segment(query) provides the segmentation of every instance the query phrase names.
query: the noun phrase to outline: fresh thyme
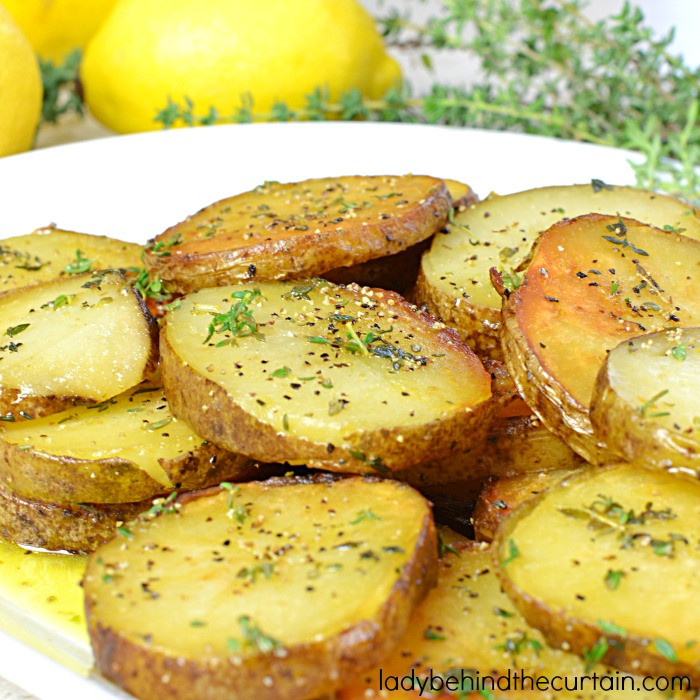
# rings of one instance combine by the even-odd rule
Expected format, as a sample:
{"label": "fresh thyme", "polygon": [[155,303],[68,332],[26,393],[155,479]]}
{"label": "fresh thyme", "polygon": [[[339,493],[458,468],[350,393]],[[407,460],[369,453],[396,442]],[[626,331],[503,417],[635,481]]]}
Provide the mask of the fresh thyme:
{"label": "fresh thyme", "polygon": [[67,265],[63,271],[67,274],[79,274],[87,272],[91,269],[93,261],[83,256],[81,250],[77,248],[76,253],[76,258]]}
{"label": "fresh thyme", "polygon": [[[253,317],[253,313],[248,304],[255,299],[261,297],[261,293],[259,289],[253,290],[244,290],[233,292],[230,297],[236,301],[227,312],[215,314],[208,328],[208,334],[202,344],[207,344],[214,334],[230,333],[232,337],[245,337],[258,335],[258,326]],[[219,342],[215,345],[219,347],[229,343],[231,338]]]}
{"label": "fresh thyme", "polygon": [[45,123],[56,123],[63,114],[75,113],[81,115],[83,114],[83,105],[81,92],[78,86],[79,68],[82,53],[76,49],[66,56],[63,63],[56,64],[49,60],[39,59],[39,63],[43,87],[43,95],[41,121]]}

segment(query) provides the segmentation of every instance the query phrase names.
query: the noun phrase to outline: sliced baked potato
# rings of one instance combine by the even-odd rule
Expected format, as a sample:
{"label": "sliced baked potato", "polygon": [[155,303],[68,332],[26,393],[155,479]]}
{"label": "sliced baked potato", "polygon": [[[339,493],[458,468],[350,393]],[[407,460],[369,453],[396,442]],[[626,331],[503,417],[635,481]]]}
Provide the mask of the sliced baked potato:
{"label": "sliced baked potato", "polygon": [[313,479],[273,479],[189,494],[148,522],[140,520],[90,557],[83,582],[89,631],[97,667],[106,676],[139,698],[286,699],[317,697],[344,684],[388,654],[405,630],[412,610],[436,581],[437,540],[429,504],[410,487],[394,482],[357,477],[337,480],[320,477]]}
{"label": "sliced baked potato", "polygon": [[2,321],[0,344],[0,418],[5,421],[17,421],[57,412],[71,405],[104,401],[136,385],[153,372],[157,362],[157,325],[121,272],[104,270],[46,282],[0,294],[0,317]]}
{"label": "sliced baked potato", "polygon": [[65,551],[78,554],[87,554],[115,536],[118,527],[153,507],[152,501],[148,500],[137,503],[111,504],[59,504],[21,497],[0,483],[0,537],[22,546],[36,547],[51,551]]}
{"label": "sliced baked potato", "polygon": [[633,218],[661,228],[667,226],[700,240],[700,213],[684,203],[659,194],[633,188],[612,186],[594,180],[593,185],[581,185],[539,188],[504,196],[493,195],[457,214],[449,226],[449,234],[435,236],[430,249],[422,259],[415,297],[418,302],[427,304],[429,310],[457,329],[480,352],[499,357],[500,298],[489,281],[489,271],[493,267],[502,272],[512,273],[524,261],[539,234],[560,220],[590,213],[605,213]]}
{"label": "sliced baked potato", "polygon": [[642,336],[623,342],[610,352],[598,376],[591,405],[591,422],[599,438],[629,462],[644,466],[664,469],[698,479],[700,470],[700,327],[684,329],[680,328]]}
{"label": "sliced baked potato", "polygon": [[[487,547],[453,535],[440,564],[438,584],[411,616],[408,629],[387,659],[375,662],[375,667],[338,693],[339,700],[369,700],[373,698],[428,697],[481,699],[550,700],[562,698],[580,700],[638,698],[640,694],[630,689],[632,679],[627,679],[627,690],[608,693],[592,689],[590,671],[597,673],[599,688],[611,688],[622,679],[612,670],[599,665],[588,667],[576,655],[548,647],[540,633],[528,625],[502,590]],[[651,692],[643,697],[665,698],[664,694]],[[566,691],[565,687],[573,688],[576,682],[580,691]],[[411,679],[416,679],[410,692]],[[523,674],[532,678],[523,680]]]}
{"label": "sliced baked potato", "polygon": [[451,197],[453,209],[460,210],[470,206],[479,201],[479,198],[469,185],[457,180],[444,178],[443,180]]}
{"label": "sliced baked potato", "polygon": [[399,252],[427,238],[444,226],[451,208],[451,198],[442,180],[426,176],[353,176],[308,180],[297,183],[266,182],[252,191],[211,204],[158,236],[147,247],[145,258],[148,269],[164,281],[172,291],[185,292],[243,281],[260,281],[309,277]]}
{"label": "sliced baked potato", "polygon": [[560,438],[543,426],[535,416],[516,416],[507,418],[499,417],[494,420],[483,443],[455,453],[441,460],[432,461],[392,475],[428,493],[450,495],[469,501],[478,495],[483,481],[489,477],[511,477],[553,470],[572,470],[585,465],[585,460],[567,446]]}
{"label": "sliced baked potato", "polygon": [[481,443],[498,404],[491,400],[491,376],[458,335],[427,315],[419,313],[396,293],[353,286],[341,287],[320,279],[207,289],[183,298],[177,309],[168,312],[161,336],[162,371],[165,390],[174,414],[188,421],[207,440],[262,461],[280,462],[354,473],[389,473]]}
{"label": "sliced baked potato", "polygon": [[572,651],[589,659],[596,658],[626,671],[653,676],[689,676],[695,688],[700,686],[700,611],[693,603],[700,594],[700,484],[661,472],[625,466],[587,470],[569,478],[525,504],[501,524],[494,545],[497,565],[505,590],[529,623],[540,630],[551,645],[567,645]]}
{"label": "sliced baked potato", "polygon": [[86,272],[107,269],[119,269],[123,271],[141,265],[142,246],[106,237],[68,231],[50,225],[28,234],[0,240],[0,292]]}
{"label": "sliced baked potato", "polygon": [[494,274],[494,281],[503,296],[503,350],[506,364],[523,398],[548,428],[559,434],[566,443],[590,462],[599,463],[618,459],[593,433],[589,413],[591,398],[598,372],[609,351],[624,340],[646,333],[700,323],[700,298],[697,293],[700,268],[700,242],[671,231],[664,231],[629,219],[591,214],[555,224],[540,237],[526,266],[515,276]]}
{"label": "sliced baked potato", "polygon": [[478,541],[492,542],[499,525],[515,510],[523,503],[571,475],[576,470],[564,469],[556,469],[551,471],[524,472],[513,476],[493,476],[486,479],[483,484],[476,501],[472,515],[472,520],[475,536]]}
{"label": "sliced baked potato", "polygon": [[157,382],[148,382],[99,404],[78,407],[36,420],[2,424],[4,429],[0,428],[0,483],[25,497],[56,503],[104,503],[119,504],[143,500],[173,489],[192,490],[227,480],[238,481],[270,474],[246,457],[232,454],[200,438],[186,422],[173,416],[162,389]]}

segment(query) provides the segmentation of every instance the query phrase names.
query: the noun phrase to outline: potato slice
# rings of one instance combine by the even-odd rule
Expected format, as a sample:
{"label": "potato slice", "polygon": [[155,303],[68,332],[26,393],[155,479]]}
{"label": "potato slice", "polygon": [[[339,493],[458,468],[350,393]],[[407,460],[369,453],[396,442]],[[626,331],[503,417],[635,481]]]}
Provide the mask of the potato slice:
{"label": "potato slice", "polygon": [[53,225],[37,230],[30,234],[7,238],[0,241],[0,292],[34,284],[81,272],[111,268],[125,270],[131,267],[141,267],[142,246],[114,239],[63,230]]}
{"label": "potato slice", "polygon": [[392,475],[430,494],[440,494],[457,497],[464,501],[470,500],[478,495],[484,480],[489,477],[513,477],[553,470],[571,470],[584,466],[586,462],[553,433],[544,427],[535,416],[516,416],[506,418],[498,417],[492,424],[484,443],[458,452],[442,460],[432,461]]}
{"label": "potato slice", "polygon": [[622,670],[653,676],[688,675],[696,688],[700,683],[700,613],[694,603],[700,593],[700,484],[664,473],[627,466],[590,470],[570,478],[526,504],[501,525],[494,546],[503,585],[528,622],[541,630],[551,645],[568,644],[573,652],[589,657],[595,656]]}
{"label": "potato slice", "polygon": [[667,470],[697,479],[700,475],[700,406],[697,401],[700,394],[700,328],[679,329],[641,336],[622,343],[611,351],[599,374],[592,401],[591,420],[597,435],[630,463]]}
{"label": "potato slice", "polygon": [[489,280],[489,268],[510,272],[523,262],[539,234],[561,219],[597,212],[629,217],[663,228],[667,226],[682,230],[683,234],[700,240],[700,212],[679,201],[659,194],[633,188],[610,186],[594,181],[593,185],[581,185],[539,188],[505,196],[493,195],[457,215],[447,235],[435,236],[430,251],[423,256],[416,292],[416,301],[427,304],[430,311],[458,329],[479,352],[499,357],[500,300]]}
{"label": "potato slice", "polygon": [[161,336],[163,382],[174,414],[187,420],[203,437],[234,452],[240,452],[262,461],[281,462],[355,473],[383,473],[406,468],[431,458],[438,458],[482,441],[497,405],[491,399],[491,377],[457,334],[430,317],[419,313],[395,293],[352,286],[343,288],[321,280],[291,283],[277,282],[203,290],[182,299],[178,309],[168,312]]}
{"label": "potato slice", "polygon": [[157,326],[142,302],[121,273],[116,271],[99,271],[14,290],[0,296],[0,317],[2,321],[0,352],[0,417],[8,422],[55,413],[73,404],[104,401],[136,385],[153,372],[157,361]]}
{"label": "potato slice", "polygon": [[451,198],[453,209],[458,210],[468,207],[479,201],[478,197],[471,187],[465,183],[452,179],[443,179]]}
{"label": "potato slice", "polygon": [[[612,689],[622,682],[620,675],[600,665],[588,669],[578,656],[547,646],[541,634],[527,624],[502,590],[487,547],[453,535],[448,550],[440,561],[438,584],[413,614],[408,629],[388,658],[375,664],[375,668],[338,693],[339,700],[366,700],[397,697],[488,698],[539,699],[602,700],[606,698],[639,698],[639,693],[630,689],[633,680],[641,686],[641,679],[625,678],[627,689],[610,693],[592,690],[590,671],[596,671],[601,689]],[[434,692],[451,677],[448,693],[431,692],[431,671]],[[643,697],[663,699],[663,693],[649,693]],[[406,692],[412,677],[416,679],[412,692]],[[531,679],[522,681],[523,673]],[[564,690],[564,682],[572,691]],[[573,691],[575,682],[579,690]]]}
{"label": "potato slice", "polygon": [[546,425],[589,461],[599,463],[618,459],[593,434],[589,413],[590,402],[597,374],[609,351],[623,340],[648,332],[700,323],[700,298],[697,293],[700,264],[700,243],[671,231],[663,231],[628,219],[592,214],[556,224],[541,236],[521,278],[494,276],[503,296],[503,348],[506,364],[524,399]]}
{"label": "potato slice", "polygon": [[549,471],[527,472],[507,477],[492,476],[485,480],[476,501],[472,516],[472,520],[475,536],[478,541],[492,542],[499,525],[515,510],[522,504],[550,487],[558,484],[565,478],[574,474],[575,470],[565,470],[557,469]]}
{"label": "potato slice", "polygon": [[267,182],[249,192],[214,203],[160,234],[147,248],[145,260],[152,273],[164,280],[172,291],[189,292],[202,288],[226,285],[239,281],[286,279],[319,275],[339,267],[349,266],[399,252],[427,238],[445,225],[451,206],[451,199],[443,181],[425,175],[326,178],[286,184]]}
{"label": "potato slice", "polygon": [[21,546],[42,548],[51,551],[65,551],[77,554],[88,554],[115,536],[117,528],[153,506],[152,501],[148,500],[137,503],[111,504],[57,504],[25,498],[0,485],[0,536]]}
{"label": "potato slice", "polygon": [[130,536],[121,536],[97,550],[88,563],[84,581],[88,625],[97,666],[102,673],[139,698],[286,699],[317,697],[342,685],[386,655],[406,629],[411,611],[436,581],[437,540],[429,505],[415,490],[396,482],[351,478],[337,480],[321,477],[314,479],[273,479],[187,495],[177,512],[165,512],[147,523],[132,523]]}
{"label": "potato slice", "polygon": [[268,475],[266,471],[246,457],[230,453],[200,438],[186,422],[173,416],[162,389],[157,383],[148,382],[100,404],[76,408],[36,420],[5,424],[4,432],[0,432],[0,481],[17,493],[30,498],[57,503],[120,503],[139,501],[175,488],[189,490],[218,483],[226,479],[236,481]]}

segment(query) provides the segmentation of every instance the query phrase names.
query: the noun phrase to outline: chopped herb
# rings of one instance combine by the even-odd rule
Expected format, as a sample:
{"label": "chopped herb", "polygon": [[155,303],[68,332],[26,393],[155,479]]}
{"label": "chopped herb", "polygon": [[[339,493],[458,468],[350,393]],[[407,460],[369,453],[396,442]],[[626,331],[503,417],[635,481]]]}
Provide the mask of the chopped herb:
{"label": "chopped herb", "polygon": [[277,640],[263,632],[257,625],[253,625],[249,616],[243,615],[238,618],[245,645],[251,647],[264,654],[272,652],[273,650],[282,648],[282,644]]}
{"label": "chopped herb", "polygon": [[650,399],[636,409],[639,416],[643,418],[647,416],[647,411],[661,398],[666,395],[670,391],[668,389],[664,389],[656,394]]}
{"label": "chopped herb", "polygon": [[523,283],[523,279],[519,274],[512,270],[511,273],[502,272],[501,276],[504,288],[509,292],[512,292],[519,288]]}
{"label": "chopped herb", "polygon": [[439,633],[435,631],[429,625],[424,631],[424,638],[427,640],[434,640],[443,641],[446,639],[445,635]]}
{"label": "chopped herb", "polygon": [[256,582],[258,575],[263,575],[265,579],[269,580],[271,578],[275,564],[272,562],[263,562],[265,563],[255,565],[250,567],[244,567],[240,569],[236,575],[238,578],[247,579],[253,584]]}
{"label": "chopped herb", "polygon": [[625,629],[611,622],[599,619],[597,622],[600,629],[606,634],[610,634],[619,636],[623,638],[627,637],[627,633]]}
{"label": "chopped herb", "polygon": [[133,534],[130,530],[123,526],[121,526],[116,528],[116,531],[123,536],[129,538],[133,538]]}
{"label": "chopped herb", "polygon": [[80,249],[76,249],[76,259],[72,261],[65,267],[64,272],[68,274],[81,274],[89,271],[92,265],[93,261],[82,256]]}
{"label": "chopped herb", "polygon": [[459,557],[461,557],[460,553],[455,547],[450,544],[445,542],[442,533],[438,533],[438,554],[439,558],[443,558],[446,553],[450,553],[454,554]]}
{"label": "chopped herb", "polygon": [[204,627],[206,623],[204,621],[198,620],[192,620],[190,623],[190,627],[197,628]]}
{"label": "chopped herb", "polygon": [[284,414],[282,420],[283,429],[286,431],[289,431],[289,427],[290,427],[289,423],[289,419],[287,414]]}
{"label": "chopped herb", "polygon": [[172,421],[172,417],[169,417],[153,423],[148,423],[145,427],[150,430],[157,430],[166,426]]}
{"label": "chopped herb", "polygon": [[681,344],[674,347],[671,352],[674,359],[680,361],[684,361],[687,356],[687,348],[685,344]]}
{"label": "chopped herb", "polygon": [[292,372],[291,368],[286,366],[279,368],[271,373],[271,377],[282,378],[289,376]]}
{"label": "chopped herb", "polygon": [[[233,337],[246,337],[258,334],[258,326],[248,305],[252,300],[262,296],[259,289],[238,291],[231,294],[231,298],[237,300],[227,312],[216,314],[208,328],[208,334],[203,344],[207,344],[214,334],[230,332]],[[224,345],[227,341],[218,342],[217,347]]]}
{"label": "chopped herb", "polygon": [[234,485],[229,482],[222,482],[218,485],[227,492],[227,517],[234,519],[240,524],[242,524],[248,519],[249,511],[245,505],[235,504],[234,500],[240,489],[238,485]]}
{"label": "chopped herb", "polygon": [[520,556],[520,552],[514,540],[511,538],[508,543],[509,556],[501,562],[500,567],[502,568],[508,565],[513,561],[519,556]]}
{"label": "chopped herb", "polygon": [[153,504],[150,509],[143,514],[144,517],[154,518],[164,513],[169,514],[174,514],[178,512],[181,506],[175,502],[177,497],[177,491],[173,491],[165,498],[157,498],[153,500]]}
{"label": "chopped herb", "polygon": [[497,606],[494,606],[493,610],[494,614],[500,617],[509,618],[515,617],[515,613],[505,610]]}
{"label": "chopped herb", "polygon": [[13,414],[12,413],[8,413],[0,416],[0,421],[5,422],[15,422],[16,420]]}
{"label": "chopped herb", "polygon": [[672,645],[666,640],[662,638],[656,638],[653,643],[655,648],[660,654],[673,663],[677,663],[678,659],[677,655]]}
{"label": "chopped herb", "polygon": [[42,304],[40,308],[51,308],[55,310],[69,304],[75,296],[74,294],[68,295],[61,294],[51,301]]}
{"label": "chopped herb", "polygon": [[586,663],[585,670],[588,674],[596,664],[600,663],[605,656],[609,648],[609,644],[605,638],[599,638],[595,645],[589,650],[584,647],[582,655]]}
{"label": "chopped herb", "polygon": [[348,450],[349,454],[354,458],[360,461],[366,461],[366,456],[364,452],[360,451],[352,450]]}
{"label": "chopped herb", "polygon": [[604,580],[606,587],[610,590],[617,590],[621,582],[622,578],[624,574],[622,570],[614,570],[610,569],[606,574]]}
{"label": "chopped herb", "polygon": [[108,409],[110,405],[114,405],[118,402],[115,399],[111,398],[102,402],[87,407],[88,411],[89,410],[97,409],[97,412],[102,412]]}
{"label": "chopped herb", "polygon": [[8,337],[13,337],[17,335],[27,329],[30,325],[30,323],[24,323],[16,326],[7,328],[5,335],[10,336]]}
{"label": "chopped herb", "polygon": [[611,294],[615,295],[617,292],[619,288],[619,285],[617,281],[616,281],[612,283],[611,288]]}
{"label": "chopped herb", "polygon": [[358,514],[356,518],[350,522],[351,525],[355,525],[365,520],[381,520],[381,517],[373,513],[370,509],[366,508],[358,512]]}
{"label": "chopped herb", "polygon": [[182,300],[183,299],[179,298],[174,301],[166,305],[165,306],[166,310],[173,311],[181,308],[182,304]]}

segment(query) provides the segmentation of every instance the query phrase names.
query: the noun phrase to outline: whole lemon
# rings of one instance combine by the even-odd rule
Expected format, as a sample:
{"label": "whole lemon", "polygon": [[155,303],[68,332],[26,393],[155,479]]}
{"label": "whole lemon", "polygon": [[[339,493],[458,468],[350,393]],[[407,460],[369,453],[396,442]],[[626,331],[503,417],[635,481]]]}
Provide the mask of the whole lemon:
{"label": "whole lemon", "polygon": [[0,111],[0,156],[11,155],[31,148],[41,113],[42,95],[43,90],[40,73],[35,53],[31,45],[6,9],[0,4],[0,96],[2,104]]}
{"label": "whole lemon", "polygon": [[254,114],[267,114],[276,101],[284,101],[292,109],[305,105],[305,96],[319,86],[329,87],[331,99],[354,87],[370,98],[378,97],[400,79],[400,68],[388,54],[369,14],[354,0],[121,0],[86,48],[81,73],[86,102],[97,119],[120,133],[158,129],[154,116],[167,105],[169,98],[181,103],[188,97],[194,104],[194,113],[203,117],[212,105],[223,115],[235,114],[247,94],[252,95]]}
{"label": "whole lemon", "polygon": [[42,58],[58,62],[62,61],[69,52],[76,48],[83,48],[117,0],[2,0],[2,4],[8,9],[37,52]]}

